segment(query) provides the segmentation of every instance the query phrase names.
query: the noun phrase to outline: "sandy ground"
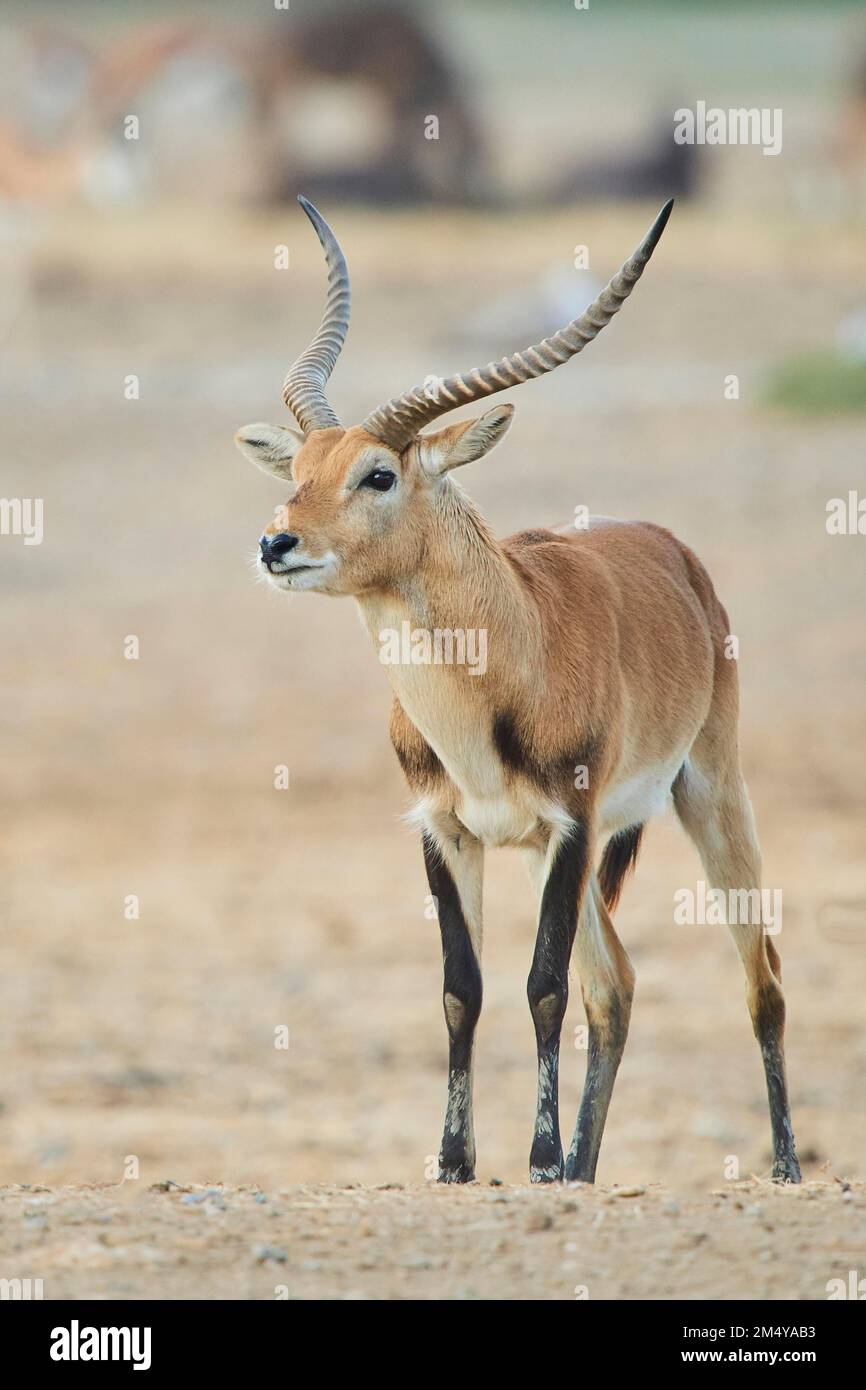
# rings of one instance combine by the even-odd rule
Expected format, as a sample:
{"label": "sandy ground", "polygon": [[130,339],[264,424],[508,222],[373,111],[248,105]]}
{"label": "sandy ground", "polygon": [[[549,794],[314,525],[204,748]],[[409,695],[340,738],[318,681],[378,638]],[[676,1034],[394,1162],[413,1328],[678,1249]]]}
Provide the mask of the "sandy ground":
{"label": "sandy ground", "polygon": [[866,1235],[866,1187],[810,1182],[797,1191],[750,1179],[698,1198],[677,1198],[660,1187],[591,1188],[581,1184],[555,1188],[474,1185],[461,1189],[393,1185],[339,1188],[308,1185],[270,1192],[246,1187],[155,1184],[142,1194],[120,1187],[7,1190],[0,1195],[4,1259],[24,1278],[40,1278],[45,1299],[430,1299],[479,1300],[718,1299],[826,1300],[831,1279],[849,1284],[849,1271],[861,1261]]}
{"label": "sandy ground", "polygon": [[[284,1282],[292,1296],[571,1297],[580,1283],[594,1296],[823,1297],[827,1278],[866,1265],[866,1117],[863,622],[864,540],[825,534],[825,502],[862,483],[863,427],[855,420],[789,421],[757,403],[766,368],[803,338],[830,340],[864,266],[856,234],[682,211],[623,319],[572,368],[518,393],[516,425],[497,453],[463,478],[500,532],[568,519],[577,507],[665,522],[696,548],[713,574],[741,643],[742,752],[764,846],[766,884],[781,889],[792,1105],[807,1186],[797,1194],[768,1188],[769,1132],[761,1071],[734,950],[719,928],[676,926],[672,895],[702,877],[697,857],[673,822],[654,824],[616,919],[638,976],[631,1035],[606,1130],[596,1192],[523,1190],[534,1111],[535,1059],[524,986],[533,942],[532,896],[519,855],[492,854],[486,878],[485,1003],[477,1051],[478,1187],[463,1193],[424,1186],[441,1131],[446,1080],[440,953],[417,844],[399,820],[407,799],[387,738],[388,687],[349,602],[281,598],[253,584],[246,563],[281,491],[235,455],[230,436],[247,419],[283,419],[278,382],[318,312],[323,275],[304,219],[292,211],[272,217],[69,218],[39,234],[29,304],[16,321],[2,371],[7,495],[45,497],[45,544],[2,541],[4,612],[0,988],[0,1276],[43,1277],[47,1296],[268,1297]],[[636,243],[652,208],[511,219],[342,216],[355,277],[356,317],[332,395],[348,418],[432,371],[461,368],[505,344],[468,342],[456,331],[463,312],[522,286],[585,240],[602,275]],[[571,1132],[585,1060],[573,1042],[584,1013],[575,986],[564,1035],[562,1118]],[[290,240],[291,282],[272,270],[272,246]],[[724,400],[723,377],[740,375],[741,400]],[[140,400],[123,398],[128,373],[141,378]],[[139,636],[140,660],[123,659],[127,635]],[[289,767],[289,790],[274,790],[276,765]]]}

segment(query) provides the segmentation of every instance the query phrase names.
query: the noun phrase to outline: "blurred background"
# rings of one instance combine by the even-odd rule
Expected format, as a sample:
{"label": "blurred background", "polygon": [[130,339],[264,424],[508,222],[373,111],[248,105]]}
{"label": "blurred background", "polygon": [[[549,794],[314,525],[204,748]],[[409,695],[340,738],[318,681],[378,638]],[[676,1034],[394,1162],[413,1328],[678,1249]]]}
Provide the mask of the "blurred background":
{"label": "blurred background", "polygon": [[[388,684],[349,603],[279,596],[253,584],[249,562],[281,489],[241,461],[231,436],[247,420],[288,421],[279,393],[284,372],[317,326],[326,280],[319,247],[294,198],[307,193],[336,227],[352,268],[355,316],[330,397],[347,423],[413,383],[521,348],[575,316],[637,244],[662,201],[676,194],[676,211],[649,273],[626,312],[577,363],[514,394],[517,418],[505,444],[461,479],[500,533],[567,520],[577,507],[671,526],[708,564],[740,642],[743,759],[764,846],[766,886],[781,889],[793,1113],[806,1173],[864,1176],[866,929],[864,537],[827,535],[826,502],[866,487],[866,25],[856,5],[553,3],[416,3],[166,4],[6,3],[0,38],[0,399],[4,497],[44,499],[44,543],[0,535],[3,592],[0,1181],[53,1183],[119,1180],[129,1154],[149,1181],[422,1182],[441,1135],[446,1063],[439,945],[417,843],[399,821],[408,798],[387,738]],[[607,1129],[599,1178],[707,1189],[736,1154],[743,1175],[770,1169],[766,1100],[734,950],[718,928],[674,926],[673,893],[702,877],[696,855],[672,822],[653,824],[617,921],[639,977],[632,1030]],[[478,1177],[524,1181],[534,1113],[535,1059],[525,988],[534,935],[533,900],[519,855],[488,857],[484,1008],[478,1046]],[[782,109],[783,149],[675,145],[673,111],[696,105]],[[571,1133],[585,1058],[570,1042],[584,1012],[575,986],[564,1036],[562,1127]],[[289,790],[274,789],[277,766],[289,768]]]}

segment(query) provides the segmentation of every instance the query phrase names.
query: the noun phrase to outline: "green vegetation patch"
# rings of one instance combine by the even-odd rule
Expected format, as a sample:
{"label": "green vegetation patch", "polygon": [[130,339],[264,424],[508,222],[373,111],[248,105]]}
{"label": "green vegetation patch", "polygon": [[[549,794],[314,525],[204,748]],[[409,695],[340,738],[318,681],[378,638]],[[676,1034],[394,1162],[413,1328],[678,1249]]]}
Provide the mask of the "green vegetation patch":
{"label": "green vegetation patch", "polygon": [[808,414],[866,413],[866,361],[830,349],[798,356],[779,366],[771,375],[762,394],[766,404]]}

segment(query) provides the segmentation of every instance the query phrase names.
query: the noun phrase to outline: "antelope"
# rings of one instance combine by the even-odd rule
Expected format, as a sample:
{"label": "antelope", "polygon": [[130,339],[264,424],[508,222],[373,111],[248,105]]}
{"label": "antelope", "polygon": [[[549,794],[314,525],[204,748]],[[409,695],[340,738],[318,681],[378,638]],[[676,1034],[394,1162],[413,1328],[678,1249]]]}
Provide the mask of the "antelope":
{"label": "antelope", "polygon": [[[444,960],[443,1002],[449,1045],[447,1108],[437,1176],[441,1182],[471,1182],[475,1174],[472,1086],[474,1039],[481,1008],[482,876],[486,848],[517,845],[526,853],[539,897],[537,931],[527,990],[537,1049],[537,1109],[530,1158],[531,1182],[594,1181],[609,1101],[627,1037],[635,974],[611,920],[626,876],[635,864],[646,820],[671,803],[701,856],[709,882],[723,891],[758,889],[762,865],[754,818],[739,764],[737,663],[726,658],[727,617],[705,569],[690,549],[657,524],[597,517],[585,528],[530,529],[499,541],[451,473],[489,453],[512,424],[513,405],[501,404],[432,432],[423,428],[445,413],[556,370],[593,340],[630,295],[662,235],[673,203],[666,204],[639,247],[584,313],[543,342],[494,363],[414,388],[374,409],[360,424],[344,429],[324,393],[348,330],[351,295],[346,261],[332,229],[306,198],[299,199],[321,242],[329,272],[327,302],[320,329],[285,377],[283,395],[301,430],[252,423],[235,436],[243,455],[296,490],[261,537],[258,566],[276,590],[352,596],[373,642],[385,631],[482,630],[487,634],[485,670],[415,658],[387,666],[394,692],[390,737],[412,794],[430,891],[437,905]],[[729,924],[745,971],[748,1006],[764,1063],[772,1131],[774,1181],[798,1182],[800,1175],[788,1104],[783,1042],[785,1010],[778,952],[760,920]],[[558,1114],[559,1047],[573,955],[589,1028],[585,1085],[570,1149],[563,1157]]]}

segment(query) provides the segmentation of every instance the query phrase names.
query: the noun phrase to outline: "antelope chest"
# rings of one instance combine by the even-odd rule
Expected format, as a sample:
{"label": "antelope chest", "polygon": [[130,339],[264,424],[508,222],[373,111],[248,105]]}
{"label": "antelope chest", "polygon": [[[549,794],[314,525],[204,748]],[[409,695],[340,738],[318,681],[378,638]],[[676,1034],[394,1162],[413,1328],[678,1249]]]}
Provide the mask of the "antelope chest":
{"label": "antelope chest", "polygon": [[549,799],[520,779],[508,778],[488,728],[489,721],[471,717],[471,712],[452,710],[447,728],[424,716],[424,711],[412,710],[410,702],[407,713],[437,756],[449,778],[449,785],[432,798],[436,812],[452,813],[467,830],[488,847],[527,844],[538,837],[540,826],[565,814],[551,807]]}
{"label": "antelope chest", "polygon": [[[431,829],[453,817],[487,847],[528,844],[539,837],[540,825],[565,815],[527,782],[507,775],[494,741],[491,712],[486,693],[471,675],[455,681],[447,670],[422,663],[402,662],[388,665],[389,679],[404,711],[439,760],[450,782],[424,800],[417,808],[416,819]],[[387,629],[396,628],[403,619],[402,610],[368,604],[363,616],[369,631],[376,635]]]}

